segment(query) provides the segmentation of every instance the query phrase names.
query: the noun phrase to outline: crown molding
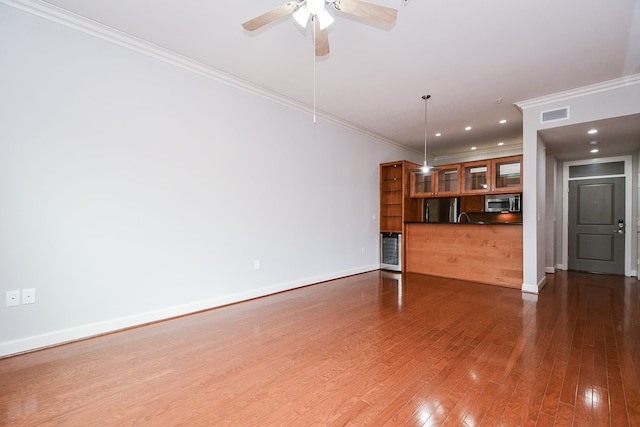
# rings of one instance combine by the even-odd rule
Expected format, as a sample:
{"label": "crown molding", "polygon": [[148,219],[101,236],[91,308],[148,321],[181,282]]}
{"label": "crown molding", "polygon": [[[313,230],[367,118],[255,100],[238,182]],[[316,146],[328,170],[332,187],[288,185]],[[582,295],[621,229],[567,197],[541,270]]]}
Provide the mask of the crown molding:
{"label": "crown molding", "polygon": [[441,165],[452,163],[466,162],[478,160],[482,160],[490,158],[517,155],[521,155],[523,151],[522,143],[518,145],[513,145],[502,147],[479,149],[472,152],[467,151],[434,157],[434,165],[438,166]]}
{"label": "crown molding", "polygon": [[640,74],[634,74],[632,75],[610,80],[557,93],[514,103],[521,111],[525,109],[543,106],[547,104],[552,103],[570,100],[579,97],[607,91],[637,84],[640,84]]}
{"label": "crown molding", "polygon": [[[56,6],[41,0],[0,0],[1,3],[15,8],[47,20],[79,31],[120,46],[154,58],[205,77],[270,100],[302,112],[312,115],[314,109],[310,106],[259,86],[198,61],[131,35]],[[366,129],[322,111],[316,111],[316,116],[337,126],[349,129],[358,133],[405,150],[414,151],[399,143]]]}

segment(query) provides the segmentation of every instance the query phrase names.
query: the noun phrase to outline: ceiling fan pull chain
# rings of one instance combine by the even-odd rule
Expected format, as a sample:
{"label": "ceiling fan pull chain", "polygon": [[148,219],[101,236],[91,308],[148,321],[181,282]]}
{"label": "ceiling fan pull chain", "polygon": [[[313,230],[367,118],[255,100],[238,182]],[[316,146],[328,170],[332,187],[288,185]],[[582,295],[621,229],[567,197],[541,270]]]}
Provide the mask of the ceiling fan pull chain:
{"label": "ceiling fan pull chain", "polygon": [[314,17],[312,17],[313,37],[313,46],[314,52],[312,56],[313,60],[313,124],[317,124],[316,113],[316,57],[315,53],[316,31],[316,26],[314,21]]}

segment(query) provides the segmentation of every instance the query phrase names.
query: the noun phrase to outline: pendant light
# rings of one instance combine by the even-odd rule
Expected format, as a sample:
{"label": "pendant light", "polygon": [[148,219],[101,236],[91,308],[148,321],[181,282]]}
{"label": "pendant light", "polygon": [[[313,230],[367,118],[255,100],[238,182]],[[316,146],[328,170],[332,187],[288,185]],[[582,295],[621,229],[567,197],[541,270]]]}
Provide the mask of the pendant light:
{"label": "pendant light", "polygon": [[431,169],[428,164],[427,157],[427,104],[428,100],[432,95],[423,95],[422,98],[425,102],[424,117],[424,157],[423,166],[419,170],[423,173],[429,173],[430,169]]}

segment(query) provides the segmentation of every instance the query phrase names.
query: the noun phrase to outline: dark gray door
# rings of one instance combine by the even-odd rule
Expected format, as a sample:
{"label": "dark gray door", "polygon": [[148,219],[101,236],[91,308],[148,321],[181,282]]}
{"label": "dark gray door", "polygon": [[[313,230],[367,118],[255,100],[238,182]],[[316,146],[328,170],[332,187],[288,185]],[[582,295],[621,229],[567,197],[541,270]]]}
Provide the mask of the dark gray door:
{"label": "dark gray door", "polygon": [[569,230],[568,234],[569,246],[568,269],[600,273],[624,274],[625,244],[625,229],[624,218],[625,208],[624,191],[625,181],[623,177],[580,180],[569,181]]}

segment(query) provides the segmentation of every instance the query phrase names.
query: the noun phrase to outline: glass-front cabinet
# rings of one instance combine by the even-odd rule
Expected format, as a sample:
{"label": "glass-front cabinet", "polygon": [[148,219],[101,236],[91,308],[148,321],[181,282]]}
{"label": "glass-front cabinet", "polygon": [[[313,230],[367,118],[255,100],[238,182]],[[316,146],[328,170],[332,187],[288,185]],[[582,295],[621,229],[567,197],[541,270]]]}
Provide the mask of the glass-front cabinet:
{"label": "glass-front cabinet", "polygon": [[419,171],[413,171],[411,175],[411,197],[420,197],[424,198],[433,197],[443,197],[460,194],[460,164],[440,166],[432,168],[427,174]]}
{"label": "glass-front cabinet", "polygon": [[511,157],[496,159],[493,166],[494,184],[492,191],[497,192],[505,192],[509,193],[522,191],[522,156],[515,156]]}
{"label": "glass-front cabinet", "polygon": [[411,174],[410,197],[431,197],[435,196],[435,176],[433,170],[426,173],[419,171],[413,171]]}
{"label": "glass-front cabinet", "polygon": [[470,194],[485,193],[515,193],[522,192],[522,156],[507,157],[464,163],[462,167],[463,183],[462,193]]}
{"label": "glass-front cabinet", "polygon": [[443,196],[456,195],[460,193],[460,181],[459,179],[461,167],[458,163],[458,165],[442,166],[436,175],[436,180],[437,196]]}
{"label": "glass-front cabinet", "polygon": [[477,193],[485,193],[490,191],[490,177],[492,176],[491,171],[492,164],[491,160],[482,160],[484,161],[479,161],[464,163],[462,167],[463,181],[463,187],[462,192],[470,194]]}
{"label": "glass-front cabinet", "polygon": [[433,168],[428,174],[415,170],[411,172],[410,191],[410,197],[417,198],[449,197],[464,194],[507,193],[522,193],[522,156],[520,155],[438,166]]}

